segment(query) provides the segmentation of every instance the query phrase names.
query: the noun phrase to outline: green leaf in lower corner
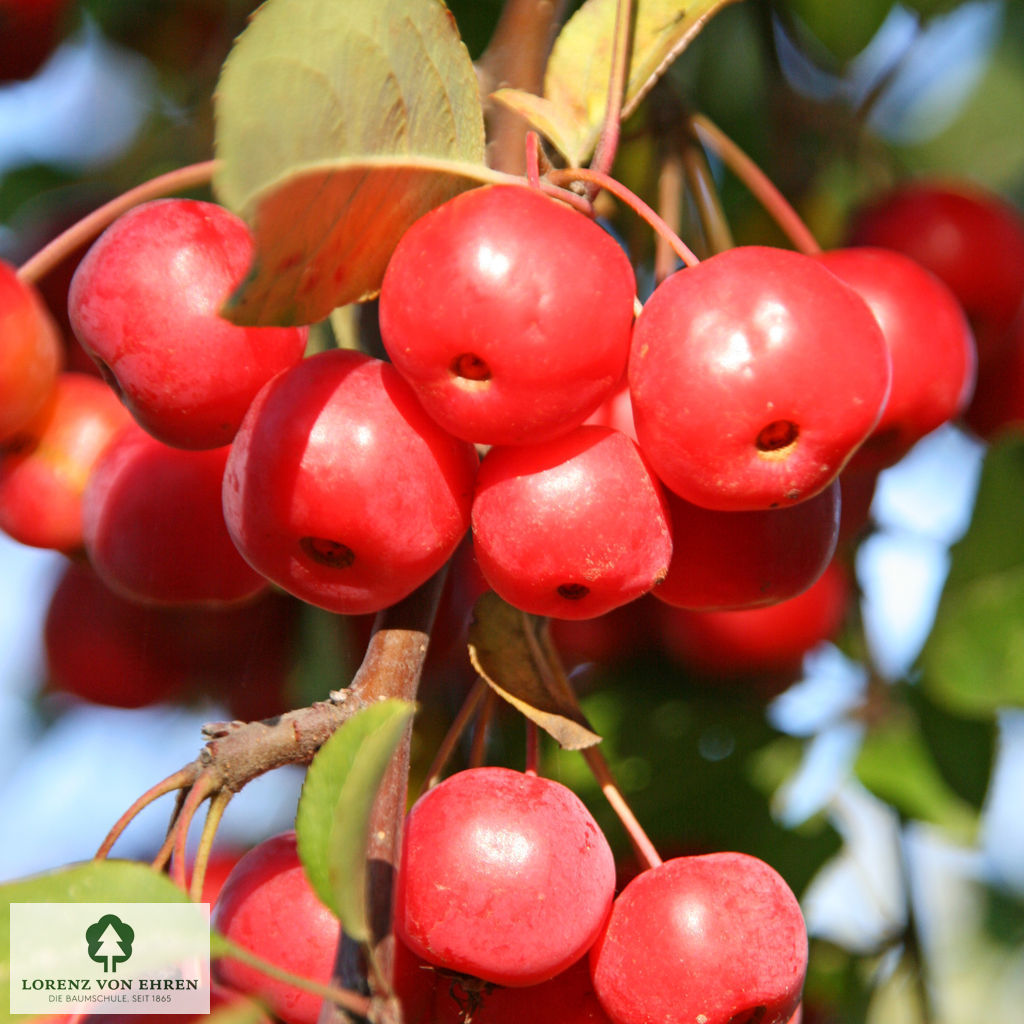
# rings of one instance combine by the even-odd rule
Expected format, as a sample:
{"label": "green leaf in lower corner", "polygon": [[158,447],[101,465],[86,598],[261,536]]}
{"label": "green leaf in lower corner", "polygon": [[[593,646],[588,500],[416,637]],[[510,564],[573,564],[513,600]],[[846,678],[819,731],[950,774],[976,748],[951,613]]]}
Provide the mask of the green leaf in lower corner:
{"label": "green leaf in lower corner", "polygon": [[979,815],[947,785],[935,763],[912,715],[896,712],[887,720],[874,728],[868,733],[855,764],[856,775],[864,786],[878,797],[893,806],[906,817],[939,825],[959,839],[972,839],[977,829]]}
{"label": "green leaf in lower corner", "polygon": [[321,748],[308,769],[297,809],[296,828],[299,854],[308,878],[319,898],[338,916],[346,933],[358,942],[369,938],[366,902],[366,851],[371,811],[386,768],[414,714],[415,706],[407,701],[387,700],[370,705],[346,721]]}
{"label": "green leaf in lower corner", "polygon": [[[561,30],[553,48],[544,83],[544,99],[549,102],[537,111],[546,114],[549,122],[554,116],[559,138],[551,139],[576,166],[589,156],[597,142],[607,102],[617,0],[587,0]],[[635,18],[630,65],[623,112],[627,117],[713,14],[734,0],[635,0]],[[533,122],[541,132],[545,125]]]}
{"label": "green leaf in lower corner", "polygon": [[[455,165],[486,176],[482,109],[475,71],[450,12],[441,0],[267,0],[254,14],[225,63],[216,92],[216,193],[256,229],[257,265],[228,311],[240,323],[316,322],[334,308],[374,293],[392,247],[411,221],[477,179],[450,169]],[[284,280],[275,287],[268,280],[284,273]]]}
{"label": "green leaf in lower corner", "polygon": [[[41,874],[0,885],[0,895],[7,906],[17,903],[171,903],[188,902],[188,896],[165,875],[147,864],[118,860],[99,860],[63,867]],[[9,986],[11,949],[9,928],[3,926],[0,930],[0,1006],[10,1006]]]}
{"label": "green leaf in lower corner", "polygon": [[[164,874],[143,863],[119,860],[96,860],[73,865],[3,884],[0,888],[5,903],[34,903],[57,902],[90,903],[114,902],[129,903],[166,903],[187,902],[189,897]],[[8,936],[1,936],[0,942],[5,941]]]}

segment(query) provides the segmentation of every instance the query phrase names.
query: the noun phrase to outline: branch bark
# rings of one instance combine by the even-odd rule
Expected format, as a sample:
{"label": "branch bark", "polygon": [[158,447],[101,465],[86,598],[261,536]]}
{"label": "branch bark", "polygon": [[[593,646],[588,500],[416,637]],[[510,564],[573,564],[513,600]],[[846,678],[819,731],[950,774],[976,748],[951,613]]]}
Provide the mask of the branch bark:
{"label": "branch bark", "polygon": [[489,101],[490,93],[502,87],[513,87],[538,94],[542,93],[545,68],[556,31],[564,16],[565,0],[507,0],[492,37],[477,66],[481,92],[484,100],[488,131],[488,164],[494,168],[516,174],[525,174],[525,141],[529,126],[518,114]]}

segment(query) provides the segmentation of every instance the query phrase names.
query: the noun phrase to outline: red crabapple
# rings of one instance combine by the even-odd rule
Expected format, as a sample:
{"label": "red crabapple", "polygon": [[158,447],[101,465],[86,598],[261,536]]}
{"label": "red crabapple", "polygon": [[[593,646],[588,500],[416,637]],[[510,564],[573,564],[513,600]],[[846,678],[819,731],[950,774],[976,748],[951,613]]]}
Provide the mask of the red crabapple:
{"label": "red crabapple", "polygon": [[467,974],[498,985],[529,986],[552,978],[583,957],[604,924],[614,891],[615,864],[608,842],[585,806],[571,790],[551,780],[498,767],[482,767],[459,772],[425,793],[408,814],[395,895],[395,931],[414,953],[438,967]]}
{"label": "red crabapple", "polygon": [[865,299],[880,326],[892,358],[892,386],[883,413],[871,434],[850,460],[848,468],[882,469],[900,460],[920,438],[961,414],[973,391],[976,361],[974,339],[963,309],[950,289],[940,279],[907,256],[895,251],[869,247],[855,247],[824,252],[817,259]]}
{"label": "red crabapple", "polygon": [[491,186],[465,192],[424,216],[405,233],[391,258],[380,292],[380,324],[384,346],[397,369],[411,383],[427,411],[452,434],[479,444],[516,444],[547,440],[581,423],[612,390],[626,369],[636,281],[628,258],[611,236],[585,217],[536,190],[512,186]]}
{"label": "red crabapple", "polygon": [[607,926],[590,953],[591,973],[598,1000],[615,1024],[786,1024],[798,1007],[806,972],[808,951],[806,930],[799,904],[786,882],[765,861],[740,853],[714,853],[671,859],[636,876],[616,898]]}
{"label": "red crabapple", "polygon": [[991,441],[1007,430],[1020,430],[1024,424],[1024,299],[1018,314],[1006,335],[1000,351],[980,367],[974,395],[964,417],[965,423],[981,438]]}
{"label": "red crabapple", "polygon": [[230,447],[191,451],[165,445],[131,422],[111,441],[96,464],[84,491],[82,503],[83,536],[86,552],[95,569],[108,585],[137,600],[168,604],[227,603],[247,599],[267,588],[267,580],[244,561],[229,537],[221,506],[221,485]]}
{"label": "red crabapple", "polygon": [[699,611],[672,607],[658,601],[658,623],[662,645],[669,655],[687,667],[708,676],[729,678],[762,674],[789,680],[798,672],[804,655],[819,643],[834,636],[842,623],[849,606],[850,586],[846,572],[834,560],[811,587],[796,596],[769,606],[737,610]]}
{"label": "red crabapple", "polygon": [[14,267],[0,260],[0,445],[9,444],[40,415],[51,398],[56,378],[62,362],[62,347],[57,329],[34,288],[18,279]]}
{"label": "red crabapple", "polygon": [[[331,977],[341,924],[319,900],[308,881],[298,856],[295,832],[285,832],[262,842],[244,855],[228,875],[212,911],[212,927],[238,945],[292,973],[327,985]],[[237,960],[222,958],[216,962],[214,974],[222,984],[265,1002],[274,1015],[288,1024],[316,1024],[322,998],[283,981],[274,979]]]}
{"label": "red crabapple", "polygon": [[141,425],[165,444],[192,449],[215,448],[230,443],[253,397],[266,381],[302,358],[308,331],[302,327],[238,327],[219,316],[219,309],[249,269],[254,246],[247,227],[239,217],[217,204],[181,199],[165,199],[143,204],[122,215],[95,242],[77,268],[69,292],[69,313],[75,334]]}
{"label": "red crabapple", "polygon": [[131,416],[105,383],[89,374],[66,372],[57,376],[53,399],[17,450],[0,455],[0,528],[21,544],[70,552],[82,546],[82,494],[91,471],[113,436],[131,421]]}
{"label": "red crabapple", "polygon": [[941,279],[959,300],[976,330],[983,361],[988,341],[1001,337],[1013,319],[1024,292],[1024,216],[1002,197],[973,184],[921,180],[908,182],[878,197],[856,214],[849,237],[852,245],[886,248],[904,253]]}
{"label": "red crabapple", "polygon": [[411,953],[402,942],[396,944],[396,990],[401,1000],[405,1024],[465,1024],[468,1018],[475,1024],[563,1024],[611,1024],[594,991],[586,955],[550,980],[532,986],[516,987],[497,986],[437,970]]}
{"label": "red crabapple", "polygon": [[668,574],[653,594],[665,603],[679,607],[703,610],[751,608],[777,603],[802,593],[821,576],[835,552],[839,532],[840,510],[840,485],[837,479],[817,495],[796,505],[775,509],[732,512],[701,508],[669,492],[668,501],[672,521],[673,552]]}
{"label": "red crabapple", "polygon": [[85,562],[70,562],[51,596],[44,627],[48,689],[95,703],[127,708],[140,707],[164,701],[182,701],[199,696],[225,705],[233,717],[248,721],[262,719],[289,709],[282,706],[287,677],[295,654],[297,602],[273,591],[244,603],[225,606],[173,606],[142,604],[128,599],[108,588]]}
{"label": "red crabapple", "polygon": [[670,490],[697,505],[725,510],[755,510],[790,505],[818,494],[830,483],[877,423],[890,387],[891,366],[887,346],[866,302],[812,258],[787,250],[750,246],[728,250],[670,276],[654,291],[637,320],[630,354],[629,379],[637,436],[656,473]]}
{"label": "red crabapple", "polygon": [[224,477],[223,507],[232,538],[248,562],[276,584],[304,601],[341,614],[361,614],[380,610],[407,596],[443,566],[468,530],[472,491],[478,460],[474,447],[449,435],[426,415],[409,386],[390,364],[350,350],[333,350],[308,358],[267,384],[254,401],[233,445]]}
{"label": "red crabapple", "polygon": [[190,679],[187,667],[168,655],[179,627],[177,620],[168,618],[169,608],[136,603],[111,590],[85,562],[69,562],[50,598],[43,627],[47,684],[50,690],[96,704],[125,708],[137,708],[182,698],[188,692]]}
{"label": "red crabapple", "polygon": [[536,445],[495,447],[482,459],[472,511],[473,543],[482,574],[501,597],[526,612],[563,618],[592,618],[635,599],[663,580],[671,558],[672,542],[666,505],[661,487],[632,439],[614,429],[586,424],[561,437]]}

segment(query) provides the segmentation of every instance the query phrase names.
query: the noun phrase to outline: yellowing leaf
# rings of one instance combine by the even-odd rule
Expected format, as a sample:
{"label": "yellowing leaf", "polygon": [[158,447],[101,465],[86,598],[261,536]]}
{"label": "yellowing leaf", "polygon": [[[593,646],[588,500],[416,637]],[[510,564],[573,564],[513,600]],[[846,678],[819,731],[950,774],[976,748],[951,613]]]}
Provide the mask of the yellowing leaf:
{"label": "yellowing leaf", "polygon": [[469,656],[476,670],[497,693],[552,736],[564,749],[577,750],[595,745],[602,739],[589,725],[567,680],[547,637],[543,620],[514,608],[492,592],[486,592],[476,603],[469,635]]}
{"label": "yellowing leaf", "polygon": [[252,224],[257,236],[257,263],[229,310],[238,322],[282,323],[313,322],[327,316],[333,308],[374,293],[391,250],[409,223],[475,180],[486,180],[482,114],[475,72],[450,13],[440,0],[269,0],[256,11],[225,63],[216,93],[216,145],[219,167],[214,184],[218,197]]}
{"label": "yellowing leaf", "polygon": [[[545,125],[554,127],[558,134],[547,136],[574,165],[581,165],[596,146],[607,102],[617,0],[587,0],[564,26],[554,45],[544,82],[544,105],[533,104],[505,89],[497,98],[523,113],[538,130],[548,135]],[[663,73],[717,10],[734,0],[635,0],[635,21],[629,74],[625,94],[624,115],[631,113]],[[552,118],[551,111],[557,111],[557,119]]]}
{"label": "yellowing leaf", "polygon": [[521,115],[550,142],[556,147],[569,162],[575,164],[580,163],[573,156],[577,148],[575,141],[579,133],[579,124],[573,116],[562,110],[549,100],[535,94],[512,88],[502,88],[491,94],[491,98]]}

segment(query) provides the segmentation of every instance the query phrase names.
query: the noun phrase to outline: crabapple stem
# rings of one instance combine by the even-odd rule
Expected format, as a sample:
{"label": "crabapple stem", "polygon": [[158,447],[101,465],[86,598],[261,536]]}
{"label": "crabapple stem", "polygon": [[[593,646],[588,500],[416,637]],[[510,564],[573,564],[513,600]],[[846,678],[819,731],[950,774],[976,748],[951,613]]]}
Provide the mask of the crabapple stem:
{"label": "crabapple stem", "polygon": [[526,176],[530,185],[535,188],[540,188],[540,144],[538,132],[530,131],[526,137]]}
{"label": "crabapple stem", "polygon": [[124,212],[141,203],[209,183],[215,170],[216,161],[210,160],[179,168],[151,179],[119,195],[72,225],[27,260],[17,271],[18,277],[24,281],[35,283],[53,269],[72,252],[97,236]]}
{"label": "crabapple stem", "polygon": [[493,690],[489,689],[486,699],[483,703],[476,723],[470,752],[468,760],[471,767],[478,767],[484,764],[486,759],[486,747],[490,724],[498,704],[499,698]]}
{"label": "crabapple stem", "polygon": [[600,135],[591,163],[591,169],[607,174],[613,166],[621,133],[621,123],[623,103],[628,77],[634,18],[634,0],[618,0],[613,31],[613,45],[607,102]]}
{"label": "crabapple stem", "polygon": [[690,114],[689,127],[698,140],[717,154],[758,200],[800,252],[811,255],[821,252],[820,245],[793,207],[759,166],[731,139],[707,118],[699,114]]}
{"label": "crabapple stem", "polygon": [[549,180],[556,185],[568,184],[574,181],[581,181],[595,184],[611,193],[624,202],[666,240],[683,263],[691,267],[698,265],[699,259],[682,241],[663,219],[646,203],[623,185],[605,173],[587,168],[565,168],[553,170],[549,175]]}
{"label": "crabapple stem", "polygon": [[539,189],[546,194],[567,204],[586,216],[593,218],[595,214],[592,202],[586,196],[578,194],[570,189],[555,185],[543,179],[539,181]]}
{"label": "crabapple stem", "polygon": [[[669,152],[659,166],[657,185],[659,213],[677,235],[680,231],[682,216],[683,162],[678,152]],[[656,283],[660,283],[676,269],[676,255],[665,237],[658,233],[655,238],[655,249],[654,266]]]}
{"label": "crabapple stem", "polygon": [[694,143],[686,146],[682,158],[687,183],[696,205],[709,247],[714,254],[734,247],[734,241],[703,149]]}
{"label": "crabapple stem", "polygon": [[195,902],[200,902],[208,863],[217,830],[225,810],[233,795],[230,790],[220,790],[211,798],[195,857],[192,876],[189,885],[190,898]]}
{"label": "crabapple stem", "polygon": [[143,809],[164,795],[176,791],[180,791],[182,787],[190,784],[193,777],[188,766],[175,772],[152,787],[135,800],[110,829],[93,858],[102,859],[107,857],[114,844],[126,828]]}
{"label": "crabapple stem", "polygon": [[539,754],[539,731],[536,722],[526,720],[526,741],[525,774],[538,776]]}
{"label": "crabapple stem", "polygon": [[489,690],[485,681],[478,676],[452,722],[436,753],[432,763],[427,773],[423,789],[428,791],[439,782],[445,766],[455,749],[461,737]]}
{"label": "crabapple stem", "polygon": [[203,802],[217,792],[217,781],[204,771],[199,777],[186,796],[180,812],[176,817],[172,827],[175,837],[171,865],[171,879],[183,890],[188,891],[186,875],[186,842],[193,818]]}
{"label": "crabapple stem", "polygon": [[369,1018],[372,1002],[370,998],[360,993],[333,985],[322,985],[307,978],[282,969],[270,962],[252,953],[241,945],[231,943],[230,948],[214,955],[227,955],[231,958],[252,967],[267,976],[321,996],[327,1001],[363,1018]]}
{"label": "crabapple stem", "polygon": [[652,868],[661,864],[662,860],[656,849],[632,811],[613,777],[603,753],[596,746],[582,749],[583,756],[606,798],[623,825],[637,854],[648,868]]}

